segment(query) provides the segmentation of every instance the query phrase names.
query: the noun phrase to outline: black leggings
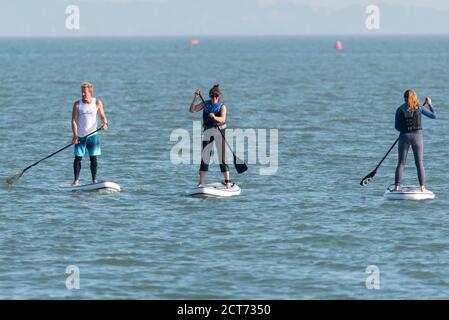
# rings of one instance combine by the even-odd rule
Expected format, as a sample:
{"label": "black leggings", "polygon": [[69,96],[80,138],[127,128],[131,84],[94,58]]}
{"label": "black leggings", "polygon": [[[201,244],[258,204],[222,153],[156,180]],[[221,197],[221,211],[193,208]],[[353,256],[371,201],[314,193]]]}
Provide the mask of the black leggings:
{"label": "black leggings", "polygon": [[[76,156],[75,157],[73,165],[74,171],[74,176],[75,180],[79,180],[79,176],[80,174],[82,157]],[[95,156],[90,156],[90,166],[92,179],[93,181],[96,180],[97,170],[97,157]]]}
{"label": "black leggings", "polygon": [[425,173],[423,157],[423,152],[424,146],[422,129],[417,131],[408,133],[401,133],[399,138],[398,151],[398,162],[395,175],[395,184],[399,185],[401,181],[406,162],[408,151],[411,145],[413,151],[415,163],[417,170],[418,179],[421,186],[425,186]]}
{"label": "black leggings", "polygon": [[[202,158],[200,167],[200,171],[208,171],[211,155],[213,149],[213,145],[211,143],[215,142],[217,148],[219,161],[220,171],[225,172],[229,171],[229,167],[226,163],[226,143],[224,138],[218,129],[213,128],[211,129],[205,129],[203,138],[202,147]],[[221,129],[224,136],[225,136],[226,129]]]}

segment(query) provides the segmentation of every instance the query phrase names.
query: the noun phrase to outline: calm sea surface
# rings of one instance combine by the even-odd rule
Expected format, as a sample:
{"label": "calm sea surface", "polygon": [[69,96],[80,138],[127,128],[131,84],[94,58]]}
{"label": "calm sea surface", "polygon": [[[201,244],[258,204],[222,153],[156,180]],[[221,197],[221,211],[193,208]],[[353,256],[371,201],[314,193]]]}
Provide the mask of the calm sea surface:
{"label": "calm sea surface", "polygon": [[[341,37],[344,50],[335,50],[333,37],[262,38],[203,38],[198,46],[191,46],[187,38],[22,39],[0,39],[0,175],[3,181],[0,188],[0,298],[27,299],[368,299],[449,298],[449,175],[447,101],[449,77],[449,37]],[[184,191],[197,183],[198,164],[173,164],[169,154],[176,142],[169,139],[174,130],[181,129],[193,134],[193,124],[201,116],[187,111],[196,87],[206,93],[214,83],[220,83],[228,110],[228,127],[246,129],[278,129],[278,169],[273,175],[261,175],[259,169],[269,167],[257,160],[244,175],[237,175],[232,166],[231,178],[242,187],[242,196],[225,199],[186,198]],[[359,180],[373,169],[397,137],[393,122],[395,110],[402,102],[402,93],[408,88],[416,89],[421,99],[431,95],[439,118],[435,121],[424,118],[426,185],[437,194],[436,200],[387,202],[383,197],[384,189],[393,182],[397,151],[392,152],[367,188],[359,187]],[[115,181],[123,187],[120,193],[80,192],[61,191],[60,186],[72,181],[72,148],[64,151],[29,170],[14,187],[8,188],[3,179],[71,142],[70,116],[73,102],[80,97],[80,83],[85,80],[95,83],[95,96],[102,98],[111,129],[101,133],[102,153],[99,162],[99,179]],[[76,265],[80,272],[80,290],[66,289],[66,266]],[[380,290],[368,290],[365,285],[369,264],[380,269]],[[418,184],[411,154],[404,176],[404,184]],[[223,180],[216,164],[209,169],[208,183]],[[89,161],[83,160],[82,181],[89,182]]]}

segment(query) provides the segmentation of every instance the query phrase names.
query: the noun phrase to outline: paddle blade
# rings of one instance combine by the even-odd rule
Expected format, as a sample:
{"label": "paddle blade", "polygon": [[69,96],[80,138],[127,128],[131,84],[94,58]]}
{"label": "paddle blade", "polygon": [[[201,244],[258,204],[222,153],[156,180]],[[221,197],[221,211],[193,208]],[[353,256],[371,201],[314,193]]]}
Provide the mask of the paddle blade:
{"label": "paddle blade", "polygon": [[366,186],[371,182],[374,177],[376,173],[376,170],[375,170],[369,174],[361,180],[360,185],[362,186]]}
{"label": "paddle blade", "polygon": [[16,182],[17,182],[24,173],[24,170],[20,170],[6,178],[6,182],[10,187]]}
{"label": "paddle blade", "polygon": [[248,168],[245,162],[240,159],[234,154],[234,165],[236,169],[236,170],[239,174],[243,173],[248,170]]}

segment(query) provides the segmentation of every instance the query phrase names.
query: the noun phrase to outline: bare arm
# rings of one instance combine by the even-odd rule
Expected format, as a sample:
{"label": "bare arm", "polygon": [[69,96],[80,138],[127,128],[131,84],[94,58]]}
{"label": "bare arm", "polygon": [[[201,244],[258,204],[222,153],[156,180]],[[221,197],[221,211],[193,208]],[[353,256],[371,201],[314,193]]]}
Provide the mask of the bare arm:
{"label": "bare arm", "polygon": [[193,101],[192,104],[191,104],[189,112],[193,112],[192,113],[200,111],[204,108],[204,104],[202,102],[196,105],[195,106]]}
{"label": "bare arm", "polygon": [[194,113],[192,112],[197,112],[203,109],[204,107],[204,103],[202,102],[198,104],[195,105],[196,100],[199,96],[200,95],[200,91],[198,88],[195,92],[195,94],[189,109],[189,112]]}
{"label": "bare arm", "polygon": [[220,116],[218,117],[213,114],[213,113],[210,114],[212,118],[216,121],[220,123],[225,123],[226,121],[226,116],[227,110],[225,105],[224,104],[221,108],[220,112]]}
{"label": "bare arm", "polygon": [[97,98],[96,103],[98,110],[101,122],[102,122],[102,128],[103,130],[107,130],[108,128],[107,119],[104,110],[103,104],[101,100]]}
{"label": "bare arm", "polygon": [[72,142],[75,144],[80,143],[78,142],[77,129],[77,123],[79,112],[79,101],[78,101],[74,103],[72,111],[72,117],[71,124],[73,136]]}

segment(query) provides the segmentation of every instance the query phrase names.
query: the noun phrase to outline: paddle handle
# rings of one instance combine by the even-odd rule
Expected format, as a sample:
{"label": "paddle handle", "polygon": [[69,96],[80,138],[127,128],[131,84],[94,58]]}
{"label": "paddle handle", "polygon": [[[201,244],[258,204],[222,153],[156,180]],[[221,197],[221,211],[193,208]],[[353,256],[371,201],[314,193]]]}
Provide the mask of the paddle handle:
{"label": "paddle handle", "polygon": [[[22,174],[29,169],[34,166],[35,166],[41,162],[51,157],[68,148],[73,145],[73,142],[69,144],[55,152],[36,162],[24,169]],[[82,137],[79,139],[87,138],[87,137],[92,135],[97,132],[102,130],[102,127],[101,127],[96,130],[83,137]]]}
{"label": "paddle handle", "polygon": [[[225,137],[222,131],[217,124],[215,125],[217,129],[218,129],[222,136],[232,153],[235,158],[236,156],[228,142]],[[199,96],[201,99],[204,105],[206,105],[206,103],[201,94],[199,94]]]}
{"label": "paddle handle", "polygon": [[399,141],[399,137],[398,137],[390,148],[382,159],[376,167],[374,171],[376,171],[380,166],[386,158],[397,143]]}
{"label": "paddle handle", "polygon": [[99,127],[99,128],[92,132],[88,134],[87,135],[80,138],[78,139],[82,139],[87,138],[87,137],[92,135],[97,132],[101,131],[103,128],[104,127]]}

